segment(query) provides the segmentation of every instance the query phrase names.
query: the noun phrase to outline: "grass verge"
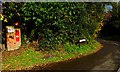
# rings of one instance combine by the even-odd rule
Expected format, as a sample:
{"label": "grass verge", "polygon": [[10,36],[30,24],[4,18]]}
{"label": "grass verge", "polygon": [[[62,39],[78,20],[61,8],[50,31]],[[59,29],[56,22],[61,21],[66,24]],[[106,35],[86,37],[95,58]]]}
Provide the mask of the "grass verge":
{"label": "grass verge", "polygon": [[46,51],[44,52],[36,51],[31,48],[28,49],[22,52],[18,55],[16,56],[12,56],[8,57],[5,59],[3,59],[2,64],[2,70],[19,70],[23,69],[24,70],[26,68],[30,68],[35,66],[36,65],[42,65],[50,63],[63,61],[66,60],[77,57],[81,55],[88,55],[97,51],[100,45],[98,42],[93,40],[93,41],[87,44],[83,44],[79,46],[81,47],[79,47],[73,44],[66,43],[63,47],[64,48],[60,48],[57,50]]}

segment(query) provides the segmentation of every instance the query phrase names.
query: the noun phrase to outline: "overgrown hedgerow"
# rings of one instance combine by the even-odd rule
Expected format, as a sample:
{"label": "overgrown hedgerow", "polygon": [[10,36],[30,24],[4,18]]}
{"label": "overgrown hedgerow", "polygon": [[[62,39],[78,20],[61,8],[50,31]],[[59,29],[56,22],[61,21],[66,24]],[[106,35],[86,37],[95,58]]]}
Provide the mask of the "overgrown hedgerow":
{"label": "overgrown hedgerow", "polygon": [[86,38],[88,41],[95,32],[96,28],[99,26],[99,22],[103,20],[103,15],[104,5],[101,4],[103,3],[93,3],[75,2],[36,2],[18,3],[14,3],[10,2],[10,3],[5,2],[3,5],[3,11],[4,21],[6,18],[7,22],[3,22],[3,30],[4,30],[6,25],[13,25],[13,23],[18,22],[20,22],[20,26],[22,31],[22,40],[26,40],[24,38],[25,34],[27,38],[31,41],[35,40],[38,41],[40,46],[38,47],[41,49],[54,49],[58,47],[56,46],[60,44],[64,44],[67,42],[74,44],[80,39],[82,38]]}

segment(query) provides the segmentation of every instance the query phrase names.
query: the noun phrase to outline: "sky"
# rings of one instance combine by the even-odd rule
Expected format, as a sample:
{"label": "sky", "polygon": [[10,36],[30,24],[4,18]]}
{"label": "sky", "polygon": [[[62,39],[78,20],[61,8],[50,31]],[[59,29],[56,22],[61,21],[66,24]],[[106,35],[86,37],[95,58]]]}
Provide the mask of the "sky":
{"label": "sky", "polygon": [[112,5],[105,5],[105,12],[108,13],[108,11],[112,11],[113,8]]}

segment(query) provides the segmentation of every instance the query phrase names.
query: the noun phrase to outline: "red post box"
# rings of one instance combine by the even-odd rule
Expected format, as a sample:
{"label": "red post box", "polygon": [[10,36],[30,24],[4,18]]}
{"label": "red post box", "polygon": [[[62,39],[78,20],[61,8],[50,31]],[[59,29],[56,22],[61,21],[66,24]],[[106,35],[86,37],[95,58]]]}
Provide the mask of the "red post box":
{"label": "red post box", "polygon": [[20,31],[19,30],[15,30],[15,36],[16,42],[19,42],[20,40]]}

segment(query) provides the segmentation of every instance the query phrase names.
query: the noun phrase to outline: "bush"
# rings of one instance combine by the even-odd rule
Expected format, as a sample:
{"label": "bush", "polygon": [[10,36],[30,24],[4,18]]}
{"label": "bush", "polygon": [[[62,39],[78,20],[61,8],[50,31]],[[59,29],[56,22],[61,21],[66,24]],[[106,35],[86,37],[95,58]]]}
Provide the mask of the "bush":
{"label": "bush", "polygon": [[68,42],[67,41],[64,45],[64,50],[69,54],[83,54],[88,53],[94,50],[100,45],[96,40],[92,39],[91,39],[88,44],[79,44],[81,45],[72,44]]}
{"label": "bush", "polygon": [[[25,35],[31,40],[29,41],[38,40],[39,44],[40,44],[40,48],[47,48],[53,49],[59,44],[65,44],[66,42],[75,43],[81,38],[85,38],[89,40],[95,31],[99,23],[102,19],[103,9],[103,5],[102,7],[101,3],[91,3],[73,2],[63,2],[65,3],[59,2],[29,2],[25,3],[4,3],[3,6],[4,7],[3,12],[4,19],[5,19],[9,22],[2,22],[4,23],[3,26],[9,25],[11,22],[11,26],[14,22],[21,22],[20,25],[22,31],[22,35]],[[22,37],[23,41],[24,36],[22,36],[23,38]]]}
{"label": "bush", "polygon": [[64,46],[65,51],[69,54],[76,53],[74,52],[79,52],[79,49],[80,47],[74,44],[70,44],[68,41]]}

